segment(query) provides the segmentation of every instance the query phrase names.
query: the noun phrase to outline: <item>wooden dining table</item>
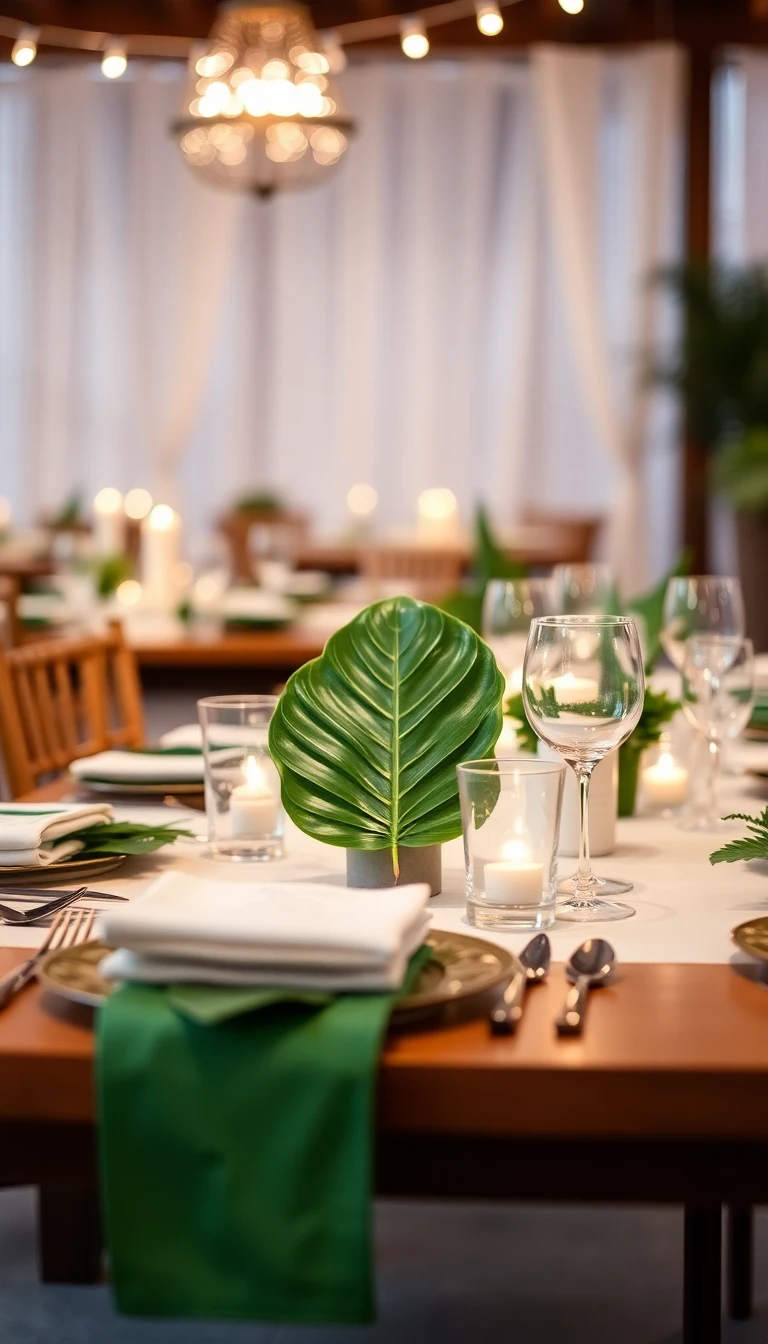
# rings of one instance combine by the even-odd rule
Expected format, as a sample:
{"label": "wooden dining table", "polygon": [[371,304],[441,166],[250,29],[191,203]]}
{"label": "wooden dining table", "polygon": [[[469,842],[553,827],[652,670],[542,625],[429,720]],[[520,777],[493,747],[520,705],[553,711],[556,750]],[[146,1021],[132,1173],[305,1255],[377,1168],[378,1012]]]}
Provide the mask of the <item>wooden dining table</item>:
{"label": "wooden dining table", "polygon": [[[751,1300],[750,1249],[751,1206],[768,1200],[768,980],[759,963],[623,962],[616,982],[592,995],[583,1037],[561,1040],[552,1028],[567,986],[562,961],[555,964],[546,983],[529,992],[522,1024],[513,1038],[493,1037],[484,1018],[389,1035],[382,1055],[378,1090],[376,1189],[382,1194],[408,1198],[673,1204],[684,1208],[683,1305],[685,1344],[711,1344],[720,1339],[722,1206],[729,1208],[730,1251],[729,1307],[734,1315],[748,1315]],[[41,1266],[43,1279],[87,1282],[100,1276],[102,1266],[95,1162],[94,1041],[92,1012],[46,995],[33,985],[0,1014],[0,1183],[27,1183],[39,1187]],[[21,958],[19,948],[1,947],[0,974]],[[68,785],[55,784],[34,797],[63,797]],[[440,908],[439,896],[434,920],[459,918],[460,911]],[[597,931],[570,926],[567,936]],[[673,889],[658,895],[672,901]]]}

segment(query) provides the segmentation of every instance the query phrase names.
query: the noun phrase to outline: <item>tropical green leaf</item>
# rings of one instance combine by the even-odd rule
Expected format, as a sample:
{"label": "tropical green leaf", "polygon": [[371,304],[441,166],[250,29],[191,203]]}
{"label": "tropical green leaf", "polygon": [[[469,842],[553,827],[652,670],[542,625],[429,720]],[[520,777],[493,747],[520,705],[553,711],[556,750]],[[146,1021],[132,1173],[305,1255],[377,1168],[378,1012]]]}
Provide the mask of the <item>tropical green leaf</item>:
{"label": "tropical green leaf", "polygon": [[483,506],[479,505],[476,512],[475,525],[475,561],[474,566],[476,578],[483,587],[492,579],[520,579],[526,576],[526,568],[519,563],[510,560],[495,538],[486,510]]}
{"label": "tropical green leaf", "polygon": [[722,862],[734,862],[739,860],[768,859],[768,806],[759,817],[751,816],[747,814],[729,814],[724,820],[741,820],[747,823],[748,836],[727,843],[709,856],[712,865]]}
{"label": "tropical green leaf", "polygon": [[129,822],[110,822],[98,824],[67,835],[67,839],[81,840],[83,847],[77,857],[95,857],[100,855],[119,854],[141,855],[155,852],[161,848],[172,843],[179,837],[189,837],[193,834],[189,830],[170,825],[151,825]]}
{"label": "tropical green leaf", "polygon": [[413,847],[446,842],[461,833],[456,767],[458,762],[490,756],[501,729],[504,680],[488,647],[468,626],[432,606],[399,596],[370,606],[330,639],[322,656],[299,669],[289,680],[270,724],[269,747],[281,776],[283,806],[301,830],[327,843],[362,850],[391,849],[396,866],[398,846]]}
{"label": "tropical green leaf", "polygon": [[690,571],[691,563],[691,552],[685,549],[678,557],[674,565],[655,587],[648,592],[632,599],[626,605],[628,614],[639,616],[643,627],[643,642],[645,653],[645,668],[647,673],[652,671],[662,651],[661,632],[664,622],[664,605],[667,586],[670,578],[687,575]]}

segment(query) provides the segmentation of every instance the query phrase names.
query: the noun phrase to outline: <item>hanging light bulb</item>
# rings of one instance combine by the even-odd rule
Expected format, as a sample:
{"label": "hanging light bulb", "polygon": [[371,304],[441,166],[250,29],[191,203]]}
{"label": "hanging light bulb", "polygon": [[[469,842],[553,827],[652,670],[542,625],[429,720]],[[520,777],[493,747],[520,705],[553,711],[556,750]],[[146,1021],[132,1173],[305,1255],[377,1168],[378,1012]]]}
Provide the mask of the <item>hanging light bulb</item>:
{"label": "hanging light bulb", "polygon": [[25,67],[33,62],[37,54],[37,46],[40,30],[29,26],[22,26],[12,48],[11,57],[13,62],[20,67]]}
{"label": "hanging light bulb", "polygon": [[401,21],[401,47],[404,54],[411,59],[420,59],[426,56],[429,50],[430,46],[423,21],[418,15],[405,16]]}
{"label": "hanging light bulb", "polygon": [[124,45],[112,39],[105,48],[101,64],[101,71],[106,78],[113,79],[120,78],[125,72],[127,68],[127,57]]}
{"label": "hanging light bulb", "polygon": [[345,152],[355,125],[345,113],[333,80],[334,60],[344,55],[337,37],[335,58],[332,43],[322,43],[305,6],[288,1],[264,7],[237,3],[222,7],[204,49],[196,49],[190,62],[183,115],[173,126],[185,160],[203,179],[266,196],[279,188],[298,187],[322,181]]}
{"label": "hanging light bulb", "polygon": [[559,0],[560,7],[567,13],[571,15],[577,14],[583,11],[584,7],[584,0]]}
{"label": "hanging light bulb", "polygon": [[475,4],[478,30],[485,36],[495,36],[503,30],[504,22],[498,4],[493,0],[475,0]]}

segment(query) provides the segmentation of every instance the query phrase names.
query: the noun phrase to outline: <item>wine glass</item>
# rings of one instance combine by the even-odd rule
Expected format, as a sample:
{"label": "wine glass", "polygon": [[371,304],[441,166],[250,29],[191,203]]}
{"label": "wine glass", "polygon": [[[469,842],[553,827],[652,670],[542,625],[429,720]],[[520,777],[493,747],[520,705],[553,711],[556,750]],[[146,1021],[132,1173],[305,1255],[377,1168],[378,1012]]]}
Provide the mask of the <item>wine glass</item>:
{"label": "wine glass", "polygon": [[553,570],[550,581],[550,614],[608,614],[616,604],[616,585],[611,567],[603,563],[558,564]]}
{"label": "wine glass", "polygon": [[590,777],[596,765],[630,736],[641,716],[644,697],[643,659],[637,628],[632,617],[587,615],[541,617],[532,622],[523,671],[523,695],[527,715],[538,736],[563,756],[577,774],[580,803],[580,852],[574,893],[557,907],[557,918],[580,922],[624,919],[635,913],[632,906],[599,898],[600,885],[592,872],[589,853],[588,806]]}
{"label": "wine glass", "polygon": [[692,635],[709,635],[744,638],[745,632],[745,614],[740,580],[734,577],[700,575],[696,576],[675,576],[668,581],[664,603],[661,641],[665,652],[675,667],[682,672],[686,641]]}
{"label": "wine glass", "polygon": [[692,815],[680,823],[684,829],[715,830],[722,826],[716,803],[716,791],[721,749],[724,742],[739,735],[749,721],[755,698],[754,673],[754,654],[751,640],[738,637],[718,635],[692,635],[685,642],[682,671],[683,677],[683,707],[686,717],[707,744],[708,766],[705,788]]}
{"label": "wine glass", "polygon": [[482,619],[482,635],[494,653],[500,669],[507,680],[506,696],[519,693],[522,685],[522,669],[531,620],[545,614],[548,609],[548,580],[540,577],[514,580],[497,579],[488,582],[484,597]]}

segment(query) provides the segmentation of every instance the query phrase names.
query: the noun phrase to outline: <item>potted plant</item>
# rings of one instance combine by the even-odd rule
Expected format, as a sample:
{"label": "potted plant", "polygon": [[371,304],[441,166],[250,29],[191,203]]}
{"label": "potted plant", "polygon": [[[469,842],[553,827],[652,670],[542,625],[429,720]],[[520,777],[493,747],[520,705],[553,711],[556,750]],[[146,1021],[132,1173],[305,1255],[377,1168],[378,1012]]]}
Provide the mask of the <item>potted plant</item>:
{"label": "potted plant", "polygon": [[680,341],[672,356],[652,369],[652,378],[676,389],[682,397],[690,430],[698,442],[713,454],[711,484],[735,509],[738,558],[749,632],[759,650],[768,649],[768,607],[764,599],[764,576],[768,569],[768,271],[762,267],[727,268],[700,264],[663,271],[660,278],[679,299],[683,312]]}
{"label": "potted plant", "polygon": [[346,848],[348,885],[373,887],[422,880],[436,893],[441,887],[440,845],[462,834],[456,768],[461,761],[491,756],[501,729],[504,680],[487,645],[467,625],[435,607],[403,596],[372,604],[330,638],[322,656],[304,666],[291,676],[270,723],[269,748],[281,776],[284,809],[301,830],[321,841]]}

